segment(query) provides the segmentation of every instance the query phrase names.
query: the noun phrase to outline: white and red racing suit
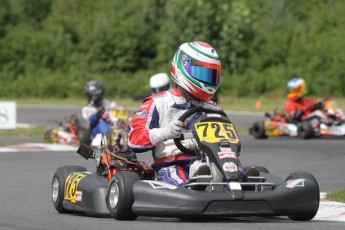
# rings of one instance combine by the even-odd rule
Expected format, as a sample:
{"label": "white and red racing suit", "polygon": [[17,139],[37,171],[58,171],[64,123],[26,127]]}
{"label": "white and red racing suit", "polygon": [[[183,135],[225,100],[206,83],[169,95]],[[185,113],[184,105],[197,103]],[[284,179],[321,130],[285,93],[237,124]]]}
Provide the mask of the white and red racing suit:
{"label": "white and red racing suit", "polygon": [[[135,152],[144,152],[152,150],[155,163],[152,166],[155,170],[157,174],[157,180],[161,180],[172,184],[179,185],[189,180],[188,175],[190,165],[195,160],[195,156],[182,153],[175,145],[173,139],[165,140],[156,142],[161,138],[157,137],[157,129],[168,125],[171,121],[176,120],[191,107],[199,105],[206,107],[216,107],[219,109],[213,102],[187,102],[179,90],[175,87],[172,89],[150,96],[144,100],[137,112],[135,114],[131,124],[131,130],[129,134],[129,147]],[[197,115],[189,118],[183,129],[190,130],[193,123],[197,116]],[[183,145],[188,148],[192,148],[192,142],[188,142]]]}

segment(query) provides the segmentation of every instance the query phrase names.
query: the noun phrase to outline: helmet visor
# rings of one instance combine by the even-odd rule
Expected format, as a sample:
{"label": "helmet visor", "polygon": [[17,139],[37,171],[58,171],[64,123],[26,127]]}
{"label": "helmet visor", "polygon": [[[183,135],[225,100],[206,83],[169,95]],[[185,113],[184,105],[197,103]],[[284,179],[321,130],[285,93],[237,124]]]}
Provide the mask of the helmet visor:
{"label": "helmet visor", "polygon": [[289,88],[288,91],[288,95],[293,96],[298,96],[302,95],[305,90],[306,86],[305,88],[305,84],[300,84],[294,87]]}
{"label": "helmet visor", "polygon": [[183,66],[186,72],[195,79],[211,85],[218,85],[220,80],[220,74],[221,66],[216,64],[207,63],[191,59],[190,60],[185,62]]}

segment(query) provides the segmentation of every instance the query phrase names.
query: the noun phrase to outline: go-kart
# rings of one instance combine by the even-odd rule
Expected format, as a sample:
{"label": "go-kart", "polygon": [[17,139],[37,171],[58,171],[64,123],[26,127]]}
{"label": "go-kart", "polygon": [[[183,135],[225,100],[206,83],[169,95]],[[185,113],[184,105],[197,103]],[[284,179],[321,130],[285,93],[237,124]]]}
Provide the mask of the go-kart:
{"label": "go-kart", "polygon": [[[134,170],[116,170],[106,180],[98,173],[89,172],[84,168],[75,166],[71,167],[62,167],[57,170],[52,180],[52,197],[55,208],[60,212],[72,211],[96,214],[103,214],[107,212],[117,220],[133,220],[140,216],[192,218],[207,216],[227,217],[232,216],[288,216],[291,220],[304,221],[310,221],[316,214],[319,207],[320,196],[318,184],[314,176],[306,172],[293,172],[283,180],[271,174],[265,167],[253,166],[259,171],[259,175],[241,177],[239,172],[241,167],[238,159],[241,145],[235,127],[223,111],[213,110],[199,106],[189,110],[178,119],[184,121],[195,113],[205,113],[197,119],[193,125],[191,133],[185,133],[179,138],[174,139],[175,144],[182,152],[195,154],[197,163],[206,158],[206,164],[211,168],[211,175],[197,175],[181,186],[177,186],[150,178],[152,171],[146,171],[144,166],[138,172]],[[101,159],[111,157],[113,164],[117,157],[90,149],[86,150],[80,148],[78,152],[86,158],[96,158],[97,172],[99,171]],[[195,151],[184,147],[182,141],[191,137],[195,139],[197,146]],[[200,186],[204,187],[200,191]]]}
{"label": "go-kart", "polygon": [[[99,146],[100,144],[102,134],[92,136],[90,128],[82,125],[80,120],[77,115],[73,114],[71,116],[62,120],[58,122],[58,127],[56,128],[48,129],[44,134],[44,142],[54,144],[62,144],[79,145],[83,143],[88,145]],[[118,130],[124,130],[129,131],[129,123],[132,117],[129,109],[123,106],[117,105],[109,108],[104,112],[107,118],[106,120],[110,125],[110,129],[106,136],[106,141],[109,147],[114,145],[114,138],[117,134]]]}
{"label": "go-kart", "polygon": [[273,114],[265,113],[266,120],[262,121],[256,121],[249,130],[249,133],[258,139],[264,139],[270,137],[277,137],[284,136],[299,137],[303,139],[309,139],[314,137],[333,136],[345,136],[345,115],[342,109],[338,108],[333,100],[327,98],[319,102],[320,106],[320,109],[315,110],[309,114],[300,118],[297,121],[290,117],[284,112],[278,109],[274,110]]}
{"label": "go-kart", "polygon": [[61,121],[58,122],[58,127],[49,129],[44,133],[44,137],[43,138],[45,143],[58,144],[63,144],[78,145],[81,143],[87,144],[87,145],[91,144],[92,139],[91,136],[91,131],[83,126],[80,121],[80,120],[76,114],[72,114],[70,117],[66,118]]}

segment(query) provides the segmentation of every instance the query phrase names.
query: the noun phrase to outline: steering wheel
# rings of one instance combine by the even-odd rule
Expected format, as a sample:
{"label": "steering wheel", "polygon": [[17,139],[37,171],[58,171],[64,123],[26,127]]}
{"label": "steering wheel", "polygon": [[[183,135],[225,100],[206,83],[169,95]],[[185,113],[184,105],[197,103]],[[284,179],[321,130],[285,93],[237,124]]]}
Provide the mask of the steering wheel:
{"label": "steering wheel", "polygon": [[[220,110],[214,110],[202,107],[203,106],[196,106],[198,107],[194,107],[185,112],[178,120],[182,122],[183,122],[189,117],[194,114],[198,112],[213,113],[219,114],[224,116],[227,117],[227,116],[224,111]],[[178,149],[183,153],[187,154],[194,155],[194,150],[189,149],[182,145],[181,141],[185,138],[184,137],[182,134],[179,138],[174,138],[174,142]]]}

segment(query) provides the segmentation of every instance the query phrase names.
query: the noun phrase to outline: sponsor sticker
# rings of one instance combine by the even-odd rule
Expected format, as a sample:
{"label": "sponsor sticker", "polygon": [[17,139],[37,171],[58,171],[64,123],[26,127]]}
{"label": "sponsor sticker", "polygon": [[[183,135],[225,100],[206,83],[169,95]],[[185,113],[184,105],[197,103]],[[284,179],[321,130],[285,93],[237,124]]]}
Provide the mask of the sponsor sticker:
{"label": "sponsor sticker", "polygon": [[288,180],[287,183],[286,187],[288,188],[303,187],[304,187],[304,183],[305,179],[297,179],[295,180]]}
{"label": "sponsor sticker", "polygon": [[141,105],[140,109],[143,109],[149,107],[149,104],[145,104]]}
{"label": "sponsor sticker", "polygon": [[232,152],[232,151],[231,147],[220,147],[221,152]]}
{"label": "sponsor sticker", "polygon": [[233,172],[238,171],[238,169],[236,165],[237,164],[235,164],[232,162],[225,162],[223,165],[223,167],[224,171]]}
{"label": "sponsor sticker", "polygon": [[82,200],[82,191],[77,191],[76,194],[76,201],[81,202]]}
{"label": "sponsor sticker", "polygon": [[207,114],[207,117],[221,117],[221,115],[219,114]]}
{"label": "sponsor sticker", "polygon": [[235,182],[230,182],[229,185],[230,189],[233,190],[242,190],[242,188],[240,184],[241,183]]}
{"label": "sponsor sticker", "polygon": [[77,190],[79,182],[85,177],[87,176],[84,174],[73,172],[75,173],[71,173],[67,178],[65,182],[64,197],[65,200],[68,200],[73,203],[76,203],[77,199]]}
{"label": "sponsor sticker", "polygon": [[227,152],[218,152],[218,155],[220,159],[227,158],[232,158],[236,159],[236,153],[234,152],[230,152],[231,151]]}

